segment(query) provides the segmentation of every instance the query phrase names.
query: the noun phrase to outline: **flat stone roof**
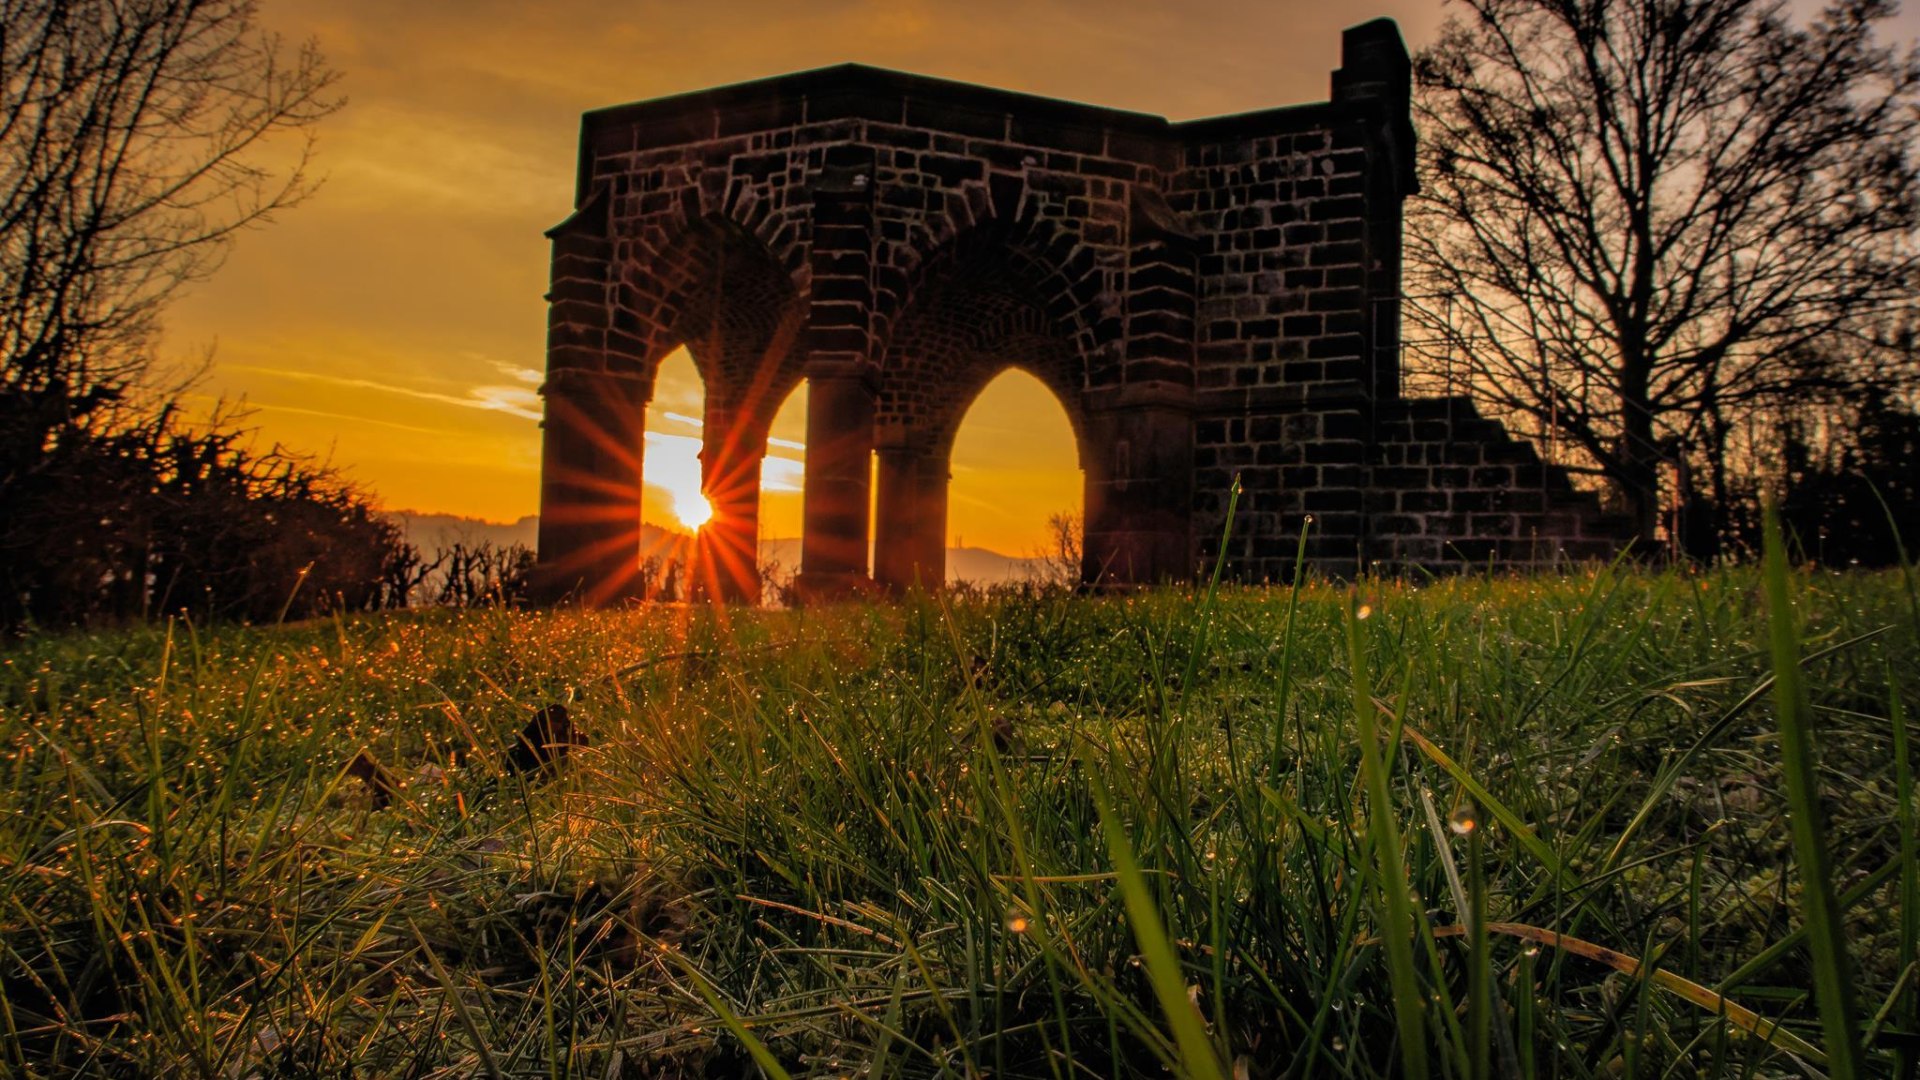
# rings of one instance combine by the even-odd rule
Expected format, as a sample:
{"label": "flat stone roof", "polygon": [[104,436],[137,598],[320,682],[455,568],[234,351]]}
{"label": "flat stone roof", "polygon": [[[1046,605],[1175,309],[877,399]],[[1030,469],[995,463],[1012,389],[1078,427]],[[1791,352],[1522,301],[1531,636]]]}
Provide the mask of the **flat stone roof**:
{"label": "flat stone roof", "polygon": [[776,128],[853,119],[948,131],[970,137],[1050,144],[1043,129],[1058,127],[1119,133],[1145,139],[1220,138],[1293,127],[1312,120],[1330,105],[1322,101],[1181,122],[1154,115],[859,64],[845,63],[591,110],[583,115],[583,137],[624,129],[635,132],[639,149],[716,139]]}

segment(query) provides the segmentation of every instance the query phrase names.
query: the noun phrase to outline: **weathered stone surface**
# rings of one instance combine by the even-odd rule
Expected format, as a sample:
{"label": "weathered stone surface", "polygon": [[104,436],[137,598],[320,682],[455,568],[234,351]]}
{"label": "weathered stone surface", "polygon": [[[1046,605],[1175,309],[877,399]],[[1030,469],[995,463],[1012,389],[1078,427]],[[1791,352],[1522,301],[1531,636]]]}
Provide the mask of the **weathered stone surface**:
{"label": "weathered stone surface", "polygon": [[[1311,562],[1338,575],[1380,564],[1456,567],[1493,561],[1533,564],[1611,550],[1617,526],[1558,472],[1464,402],[1403,399],[1399,367],[1401,202],[1413,186],[1408,57],[1392,22],[1383,19],[1347,30],[1330,101],[1187,123],[848,64],[588,113],[584,120],[575,214],[554,229],[540,559],[551,582],[609,598],[636,536],[643,411],[659,361],[681,343],[691,350],[708,390],[703,469],[716,516],[701,547],[747,563],[757,535],[757,469],[773,412],[803,377],[811,382],[802,585],[830,593],[866,584],[869,531],[877,541],[871,577],[891,588],[942,580],[949,457],[963,412],[989,380],[1010,365],[1033,373],[1061,399],[1076,433],[1085,487],[1086,580],[1115,585],[1190,578],[1217,555],[1234,477],[1244,485],[1227,551],[1232,574],[1257,581],[1290,574],[1298,531],[1312,514]],[[748,566],[709,577],[720,596],[750,598],[759,586]],[[877,521],[867,518],[870,455],[879,455]]]}

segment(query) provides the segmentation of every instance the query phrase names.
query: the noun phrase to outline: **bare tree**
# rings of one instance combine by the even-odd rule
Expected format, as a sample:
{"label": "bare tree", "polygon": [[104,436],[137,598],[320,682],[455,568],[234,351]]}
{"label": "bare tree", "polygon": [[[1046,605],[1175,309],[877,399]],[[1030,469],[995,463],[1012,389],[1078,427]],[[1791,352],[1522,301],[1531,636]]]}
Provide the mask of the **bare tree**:
{"label": "bare tree", "polygon": [[1417,63],[1422,191],[1409,206],[1408,263],[1416,362],[1429,371],[1458,364],[1467,383],[1501,412],[1526,418],[1571,453],[1569,464],[1604,476],[1648,542],[1658,529],[1662,467],[1691,456],[1723,490],[1728,434],[1745,413],[1790,394],[1845,381],[1850,372],[1803,361],[1835,350],[1807,349],[1913,300],[1916,278],[1914,235],[1920,201],[1910,143],[1920,127],[1920,60],[1877,45],[1873,29],[1894,11],[1886,0],[1840,0],[1805,27],[1792,24],[1779,0],[1460,0],[1463,8]]}
{"label": "bare tree", "polygon": [[430,566],[438,582],[437,603],[446,606],[471,608],[489,605],[510,605],[520,602],[525,596],[534,558],[533,550],[522,544],[496,544],[487,540],[456,540],[448,547],[442,547]]}
{"label": "bare tree", "polygon": [[0,626],[141,615],[156,606],[256,617],[301,604],[360,607],[379,586],[382,553],[400,543],[395,531],[374,519],[368,498],[324,466],[279,448],[256,454],[227,414],[195,426],[183,422],[176,402],[185,382],[166,378],[153,353],[160,315],[183,287],[212,273],[238,234],[298,202],[313,189],[307,171],[311,126],[339,106],[334,75],[311,44],[291,51],[256,25],[253,0],[0,0]]}
{"label": "bare tree", "polygon": [[298,202],[313,187],[306,170],[309,140],[290,148],[273,137],[293,132],[310,139],[310,127],[341,104],[332,90],[336,78],[311,43],[291,53],[256,25],[253,0],[0,0],[0,406],[0,487],[34,464],[57,429],[123,410],[148,385],[158,315],[183,285],[209,275],[239,232]]}
{"label": "bare tree", "polygon": [[1083,523],[1081,515],[1070,511],[1058,511],[1048,516],[1048,541],[1036,555],[1041,579],[1047,584],[1067,588],[1077,586],[1083,579],[1084,570]]}

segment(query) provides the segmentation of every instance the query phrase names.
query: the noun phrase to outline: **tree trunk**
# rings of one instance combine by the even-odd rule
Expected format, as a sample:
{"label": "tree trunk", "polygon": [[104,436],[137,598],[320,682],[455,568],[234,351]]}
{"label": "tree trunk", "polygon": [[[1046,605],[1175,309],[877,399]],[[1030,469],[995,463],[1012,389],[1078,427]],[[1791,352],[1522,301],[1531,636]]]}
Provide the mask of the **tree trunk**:
{"label": "tree trunk", "polygon": [[1621,412],[1621,432],[1616,454],[1618,465],[1613,478],[1623,505],[1632,520],[1634,550],[1641,559],[1651,558],[1657,550],[1659,507],[1659,469],[1662,454],[1655,440],[1652,408],[1649,399],[1650,366],[1634,342],[1622,342],[1623,353],[1619,375],[1619,400]]}

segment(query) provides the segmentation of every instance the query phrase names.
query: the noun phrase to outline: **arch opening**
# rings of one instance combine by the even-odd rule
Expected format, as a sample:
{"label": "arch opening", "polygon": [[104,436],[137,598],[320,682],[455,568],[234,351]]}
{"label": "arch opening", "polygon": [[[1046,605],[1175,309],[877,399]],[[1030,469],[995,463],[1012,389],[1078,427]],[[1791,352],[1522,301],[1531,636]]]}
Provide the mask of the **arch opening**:
{"label": "arch opening", "polygon": [[[875,437],[878,465],[873,574],[888,588],[937,587],[954,578],[1004,580],[1041,568],[1029,558],[1060,547],[1050,539],[1051,517],[1079,515],[1085,498],[1083,401],[1086,373],[1079,332],[1081,309],[1056,261],[1014,243],[982,243],[983,234],[961,238],[950,250],[930,260],[893,329],[876,404]],[[1054,576],[1077,581],[1081,568],[1056,566]],[[972,416],[966,441],[958,442],[964,419]],[[948,566],[949,547],[962,549]]]}
{"label": "arch opening", "polygon": [[776,595],[786,592],[800,568],[801,538],[803,533],[808,389],[805,380],[799,380],[773,414],[759,473],[759,533],[756,552],[763,588],[771,588]]}
{"label": "arch opening", "polygon": [[667,353],[656,370],[654,392],[645,412],[646,469],[643,492],[643,520],[662,523],[657,528],[691,535],[711,518],[711,507],[703,488],[700,464],[703,442],[706,384],[688,350],[683,345]]}
{"label": "arch opening", "polygon": [[701,471],[706,385],[690,352],[683,345],[671,349],[655,367],[652,396],[645,409],[642,438],[645,464],[641,493],[641,534],[638,591],[642,598],[672,601],[687,599],[698,531],[713,516],[703,488]]}
{"label": "arch opening", "polygon": [[992,584],[1023,578],[1077,585],[1083,570],[1080,543],[1086,479],[1080,441],[1067,409],[1050,387],[1019,366],[999,370],[966,407],[946,455],[950,479],[946,517],[947,579]]}
{"label": "arch opening", "polygon": [[788,388],[785,399],[761,419],[742,422],[716,407],[694,353],[683,345],[668,352],[656,369],[653,395],[645,410],[644,439],[646,463],[642,493],[641,588],[645,597],[666,600],[699,599],[757,600],[764,584],[780,585],[796,569],[804,485],[806,392],[804,381]]}
{"label": "arch opening", "polygon": [[763,475],[776,412],[800,379],[800,355],[795,345],[803,310],[793,279],[758,238],[732,222],[711,217],[692,223],[679,237],[629,264],[622,308],[630,325],[658,348],[670,345],[653,372],[653,401],[646,418],[646,448],[664,458],[658,469],[649,461],[644,487],[654,494],[642,516],[693,536],[685,598],[755,602],[761,593],[759,546]]}

